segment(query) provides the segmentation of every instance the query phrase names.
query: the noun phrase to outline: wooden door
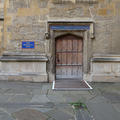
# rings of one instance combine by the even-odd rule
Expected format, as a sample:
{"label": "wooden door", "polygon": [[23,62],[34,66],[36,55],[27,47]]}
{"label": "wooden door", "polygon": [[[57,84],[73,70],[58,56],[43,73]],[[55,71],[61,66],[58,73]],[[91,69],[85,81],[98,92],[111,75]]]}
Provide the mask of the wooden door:
{"label": "wooden door", "polygon": [[81,79],[82,81],[82,75],[83,61],[82,63],[83,59],[83,43],[82,38],[71,35],[66,35],[64,36],[63,36],[56,38],[56,79]]}

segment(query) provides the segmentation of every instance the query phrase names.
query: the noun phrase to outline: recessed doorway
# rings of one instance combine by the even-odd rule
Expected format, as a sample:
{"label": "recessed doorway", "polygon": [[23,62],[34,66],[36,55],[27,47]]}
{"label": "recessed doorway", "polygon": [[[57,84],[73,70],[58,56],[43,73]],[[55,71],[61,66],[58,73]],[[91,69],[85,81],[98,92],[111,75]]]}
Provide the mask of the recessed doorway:
{"label": "recessed doorway", "polygon": [[55,54],[56,62],[56,80],[66,80],[70,79],[68,80],[77,79],[81,80],[83,79],[82,75],[83,77],[83,39],[80,37],[78,37],[74,35],[66,34],[68,35],[62,35],[64,36],[57,37],[55,42],[56,44],[56,50]]}
{"label": "recessed doorway", "polygon": [[85,81],[83,79],[83,38],[75,35],[69,34],[65,34],[67,35],[61,35],[63,36],[56,37],[55,42],[55,69],[56,73],[55,71],[55,81],[53,81],[53,89],[56,90],[87,90],[92,89],[90,85]]}

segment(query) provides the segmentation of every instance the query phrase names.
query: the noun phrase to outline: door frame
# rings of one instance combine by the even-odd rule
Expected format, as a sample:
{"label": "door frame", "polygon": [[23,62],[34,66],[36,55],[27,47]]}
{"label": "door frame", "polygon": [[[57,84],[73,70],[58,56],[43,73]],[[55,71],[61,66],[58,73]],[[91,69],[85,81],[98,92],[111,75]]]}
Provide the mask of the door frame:
{"label": "door frame", "polygon": [[[90,70],[92,54],[92,41],[95,40],[95,21],[93,19],[89,18],[83,18],[78,20],[74,19],[56,19],[49,18],[47,22],[46,23],[46,30],[45,34],[46,44],[45,52],[46,50],[46,55],[48,58],[47,66],[48,80],[49,82],[53,82],[55,79],[55,66],[54,62],[55,48],[55,37],[69,33],[73,33],[71,34],[81,36],[83,37],[84,48],[83,59],[84,64],[83,69],[84,69],[83,74],[83,79],[87,81],[91,81],[92,80],[90,74],[91,71]],[[66,30],[54,29],[50,27],[56,25],[60,25],[58,26],[64,25],[68,25],[76,26],[74,25],[83,26],[81,25],[89,26],[89,29],[82,29]]]}
{"label": "door frame", "polygon": [[[56,42],[58,37],[67,36],[68,35],[69,37],[69,35],[73,36],[77,38],[81,38],[82,42],[82,81],[83,79],[83,70],[84,72],[83,68],[84,69],[83,65],[84,67],[83,57],[84,49],[83,45],[84,46],[83,38],[84,37],[80,36],[70,33],[65,33],[67,34],[60,35],[56,37],[55,38],[55,80],[57,80],[56,75]],[[72,79],[76,79],[78,78],[74,78]],[[66,79],[67,79],[67,78],[66,77]]]}
{"label": "door frame", "polygon": [[90,60],[92,56],[92,39],[90,38],[90,34],[89,30],[72,30],[74,31],[68,30],[63,31],[59,30],[50,30],[50,39],[46,40],[48,41],[48,46],[49,46],[47,50],[46,51],[49,61],[47,64],[47,72],[49,76],[48,79],[49,77],[49,82],[51,82],[55,81],[55,75],[56,77],[55,72],[56,74],[55,69],[55,38],[59,36],[61,36],[67,34],[71,34],[76,36],[84,38],[83,39],[83,51],[84,49],[83,54],[83,79],[86,80],[87,80],[87,75],[89,75],[90,67]]}

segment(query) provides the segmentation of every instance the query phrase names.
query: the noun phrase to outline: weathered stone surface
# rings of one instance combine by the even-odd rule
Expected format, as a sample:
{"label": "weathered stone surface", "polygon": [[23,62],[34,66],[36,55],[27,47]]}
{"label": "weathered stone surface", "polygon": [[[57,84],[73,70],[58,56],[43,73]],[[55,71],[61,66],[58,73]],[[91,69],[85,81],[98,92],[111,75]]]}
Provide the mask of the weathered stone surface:
{"label": "weathered stone surface", "polygon": [[8,72],[12,73],[13,71],[13,73],[18,72],[18,73],[22,72],[25,73],[23,72],[28,73],[34,73],[32,74],[37,73],[46,74],[46,63],[44,62],[26,62],[28,63],[24,62],[12,62],[8,63],[10,62],[6,63],[7,62],[3,63],[2,64],[2,70],[1,68],[2,72]]}
{"label": "weathered stone surface", "polygon": [[13,118],[7,113],[1,110],[0,111],[0,119],[3,120],[1,119],[6,120],[16,120]]}
{"label": "weathered stone surface", "polygon": [[73,116],[67,113],[65,112],[67,111],[56,110],[58,109],[51,111],[47,114],[50,115],[53,119],[58,120],[62,120],[60,119],[65,120],[63,119],[67,120],[71,120],[72,119],[73,120],[74,119]]}
{"label": "weathered stone surface", "polygon": [[0,21],[0,54],[2,54],[2,50],[3,46],[2,43],[3,45],[3,30],[4,32],[3,27],[3,21]]}
{"label": "weathered stone surface", "polygon": [[79,110],[77,110],[76,113],[76,120],[94,120],[94,118],[90,116],[90,113],[86,110],[82,109],[84,110],[81,109]]}
{"label": "weathered stone surface", "polygon": [[[88,76],[84,79],[88,79],[90,81],[92,77],[90,75],[92,71],[90,71],[89,66],[91,67],[89,62],[94,53],[109,54],[120,54],[120,48],[119,46],[120,42],[119,37],[120,39],[120,33],[119,35],[120,30],[119,26],[120,22],[120,1],[118,0],[111,1],[105,0],[49,0],[0,0],[0,55],[1,55],[5,52],[10,52],[33,53],[38,52],[43,54],[43,53],[48,55],[50,61],[48,64],[47,69],[48,67],[47,72],[49,72],[50,80],[52,82],[55,76],[54,73],[54,67],[53,63],[55,63],[54,58],[54,47],[55,45],[53,41],[54,41],[54,33],[49,40],[46,40],[45,35],[45,34],[48,30],[47,21],[52,19],[53,20],[67,20],[71,21],[74,20],[91,19],[95,22],[95,26],[94,31],[91,36],[91,34],[87,33],[86,38],[87,38],[89,42],[84,44],[85,45],[89,45],[84,47],[87,49],[88,53],[83,53],[86,55],[85,59],[86,63],[84,65],[88,66],[84,69]],[[22,41],[34,41],[35,43],[35,48],[33,49],[22,49]],[[113,79],[114,77],[118,82],[120,78],[115,78],[115,75],[119,68],[113,66],[112,64],[113,70],[114,68],[115,73],[112,78]],[[108,80],[107,79],[104,75],[104,77],[98,79],[104,79]],[[108,81],[112,81],[109,78]],[[3,17],[4,19],[4,23],[3,22]],[[4,25],[4,29],[3,30],[3,25]],[[110,68],[105,68],[108,69]]]}
{"label": "weathered stone surface", "polygon": [[34,95],[31,101],[31,102],[36,103],[46,103],[50,102],[50,101],[46,95]]}
{"label": "weathered stone surface", "polygon": [[[103,103],[89,103],[88,107],[89,107],[90,110],[92,115],[93,115],[95,119],[99,120],[103,119],[102,120],[110,119],[108,120],[113,120],[114,119],[119,120],[120,116],[115,110],[116,109],[113,109],[112,105],[108,104],[110,103],[105,103],[101,102]],[[112,113],[109,115],[107,114]],[[97,113],[99,114],[96,114]]]}
{"label": "weathered stone surface", "polygon": [[105,57],[106,56],[101,56],[100,58],[100,55],[97,56],[93,58],[93,60],[91,66],[92,66],[91,68],[92,80],[95,81],[99,81],[97,82],[101,81],[112,82],[118,81],[119,83],[120,79],[120,56],[118,55],[116,55],[112,54],[114,55],[109,55]]}
{"label": "weathered stone surface", "polygon": [[13,56],[14,57],[9,56],[9,57],[6,58],[6,57],[1,60],[2,61],[4,62],[1,63],[0,70],[1,70],[0,77],[1,80],[20,80],[24,81],[41,82],[47,82],[48,80],[48,76],[46,70],[46,63],[47,59],[43,58],[42,58],[39,56],[33,56],[35,57],[31,56],[32,57],[28,56],[29,57],[23,56],[15,56],[17,57]]}
{"label": "weathered stone surface", "polygon": [[39,111],[31,109],[26,109],[13,113],[13,116],[18,120],[26,120],[24,119],[29,120],[34,120],[32,119],[37,120],[47,120],[48,118],[48,116],[47,116],[43,113]]}
{"label": "weathered stone surface", "polygon": [[[86,118],[85,120],[89,120],[89,115],[92,116],[92,120],[94,119],[99,120],[111,120],[116,119],[114,120],[119,120],[120,116],[120,102],[119,98],[120,94],[120,83],[94,83],[92,82],[91,84],[94,89],[88,92],[89,91],[52,91],[52,84],[48,83],[41,83],[21,82],[0,81],[0,116],[1,120],[15,120],[13,119],[22,120],[40,120],[45,118],[48,120],[75,120],[75,116],[80,118],[76,120],[84,120],[84,118]],[[81,110],[76,114],[69,102],[73,100],[73,98],[75,103],[79,101],[80,101],[86,104],[89,111],[83,111]],[[60,101],[57,97],[55,98],[56,95],[61,97],[63,99],[68,99],[70,100],[68,101]],[[54,97],[54,100],[47,97],[49,96]],[[92,95],[94,96],[92,97],[88,97]],[[49,102],[47,102],[47,101],[49,98]],[[84,99],[84,101],[81,100]],[[50,91],[52,92],[47,92]],[[46,102],[43,101],[45,100]],[[83,119],[81,118],[84,117]]]}

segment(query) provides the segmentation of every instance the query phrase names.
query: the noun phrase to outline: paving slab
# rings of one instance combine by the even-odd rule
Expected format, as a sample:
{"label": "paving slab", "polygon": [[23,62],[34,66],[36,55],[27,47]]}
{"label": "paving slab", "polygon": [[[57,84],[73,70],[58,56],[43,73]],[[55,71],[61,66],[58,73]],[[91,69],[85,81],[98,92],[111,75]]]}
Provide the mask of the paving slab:
{"label": "paving slab", "polygon": [[45,84],[42,84],[41,94],[48,94],[49,89],[53,88],[52,87],[52,84],[47,83],[43,83]]}
{"label": "paving slab", "polygon": [[8,115],[10,114],[5,111],[1,110],[0,111],[0,120],[16,120],[12,117],[10,116],[12,115]]}
{"label": "paving slab", "polygon": [[90,113],[94,116],[95,120],[120,120],[120,114],[114,109],[110,103],[102,102],[104,103],[100,102],[97,103],[95,102],[96,103],[90,102],[88,103],[87,103]]}
{"label": "paving slab", "polygon": [[76,102],[81,101],[85,101],[85,97],[84,99],[83,95],[74,95],[76,94],[70,95],[71,94],[67,95],[64,95],[65,101],[67,103]]}
{"label": "paving slab", "polygon": [[53,102],[56,103],[64,103],[65,102],[65,98],[61,95],[59,94],[57,95],[47,95],[48,99]]}
{"label": "paving slab", "polygon": [[40,89],[35,88],[37,89],[32,89],[32,95],[40,95],[41,93],[41,91],[42,87],[38,88]]}
{"label": "paving slab", "polygon": [[80,90],[82,91],[69,91],[69,94],[72,95],[76,94],[77,95],[89,95],[89,91],[85,90]]}
{"label": "paving slab", "polygon": [[[19,107],[3,107],[2,109],[4,109],[4,111],[5,111],[10,115],[13,113],[19,111],[26,108],[26,107],[23,106],[19,106]],[[0,109],[1,109],[1,108]]]}
{"label": "paving slab", "polygon": [[26,88],[28,89],[26,89],[25,87],[23,88],[10,88],[5,91],[4,94],[7,94],[16,95],[14,94],[19,95],[24,95],[29,94],[27,95],[31,94],[31,89]]}
{"label": "paving slab", "polygon": [[30,102],[33,103],[45,103],[50,102],[50,101],[46,95],[34,95],[31,100]]}
{"label": "paving slab", "polygon": [[105,92],[104,91],[103,96],[107,99],[112,103],[116,103],[120,102],[120,95],[115,93]]}
{"label": "paving slab", "polygon": [[99,103],[97,104],[101,103],[105,103],[110,102],[103,96],[96,96],[92,98],[87,101],[89,103]]}
{"label": "paving slab", "polygon": [[70,91],[58,91],[50,89],[49,88],[48,95],[59,95],[57,94],[63,95],[70,94]]}
{"label": "paving slab", "polygon": [[11,99],[13,99],[11,98],[15,95],[2,95],[4,94],[0,95],[0,103],[4,103],[9,101]]}
{"label": "paving slab", "polygon": [[74,116],[71,115],[66,112],[61,110],[56,109],[51,111],[48,113],[48,117],[49,115],[51,119],[52,118],[56,120],[74,120]]}
{"label": "paving slab", "polygon": [[32,109],[37,110],[43,113],[46,113],[52,110],[54,108],[41,108],[35,107],[33,108],[32,106]]}
{"label": "paving slab", "polygon": [[94,120],[94,119],[87,110],[84,110],[80,109],[76,111],[76,115],[75,120]]}
{"label": "paving slab", "polygon": [[[89,120],[89,118],[85,116],[89,116],[89,114],[88,113],[80,112],[76,115],[69,103],[72,102],[82,101],[82,102],[87,104],[91,117],[93,114],[93,119],[98,120],[119,120],[120,118],[120,91],[119,93],[120,88],[120,84],[115,83],[108,84],[110,83],[90,83],[93,88],[93,90],[89,91],[53,91],[52,88],[52,84],[46,83],[39,83],[19,82],[1,82],[0,80],[0,110],[2,111],[0,115],[0,120],[14,120],[14,118],[18,120],[26,120],[24,119],[31,120],[38,120],[38,118],[34,118],[36,114],[39,118],[39,115],[47,116],[47,120],[75,120],[75,114],[78,119],[78,120],[82,120],[83,115],[86,120]],[[30,113],[32,115],[31,118],[26,118],[28,117]],[[21,118],[22,114],[24,117]],[[44,116],[43,119],[41,120],[44,120]]]}
{"label": "paving slab", "polygon": [[18,120],[47,120],[49,117],[43,113],[37,110],[29,109],[24,109],[20,111],[18,111],[12,114],[13,117]]}
{"label": "paving slab", "polygon": [[112,103],[112,105],[117,112],[120,113],[120,103]]}
{"label": "paving slab", "polygon": [[71,114],[69,115],[74,116],[75,113],[71,105],[62,104],[64,105],[59,104],[61,105],[56,105],[56,108],[67,113],[67,114]]}
{"label": "paving slab", "polygon": [[14,95],[7,101],[10,103],[29,103],[32,98],[32,95],[26,95],[22,94],[24,95]]}

